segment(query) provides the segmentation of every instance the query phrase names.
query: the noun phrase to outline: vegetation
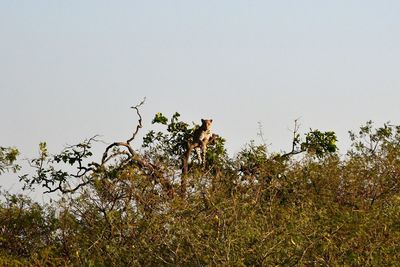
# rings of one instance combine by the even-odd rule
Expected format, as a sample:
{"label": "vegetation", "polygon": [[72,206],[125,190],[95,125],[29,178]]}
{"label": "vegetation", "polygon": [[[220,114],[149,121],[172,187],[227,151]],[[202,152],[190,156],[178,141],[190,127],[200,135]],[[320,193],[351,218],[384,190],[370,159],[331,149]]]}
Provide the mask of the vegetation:
{"label": "vegetation", "polygon": [[[186,184],[181,184],[181,159],[185,143],[196,126],[180,121],[178,112],[169,120],[161,113],[157,113],[152,123],[166,126],[166,131],[151,131],[145,135],[141,149],[133,149],[130,144],[143,124],[138,106],[134,107],[139,117],[138,127],[127,141],[111,143],[106,149],[101,162],[90,162],[92,144],[97,138],[89,139],[77,145],[67,147],[57,155],[50,155],[45,143],[40,143],[40,156],[30,162],[37,172],[34,176],[23,175],[19,177],[27,190],[41,185],[49,192],[60,192],[61,198],[45,205],[39,205],[25,196],[3,192],[0,207],[0,266],[164,266],[168,265],[187,266],[308,266],[312,265],[335,266],[396,266],[400,260],[400,127],[387,124],[376,129],[370,121],[356,133],[350,133],[352,145],[346,156],[338,156],[335,133],[313,130],[301,136],[296,123],[293,131],[292,150],[286,153],[270,153],[264,145],[248,144],[233,158],[229,157],[224,147],[224,139],[220,137],[208,148],[206,168],[198,165],[193,154]],[[10,158],[5,155],[11,151],[2,149],[0,156],[1,172],[12,165],[17,154]],[[184,196],[176,193],[186,186]],[[76,172],[71,173],[68,166],[76,167]]]}
{"label": "vegetation", "polygon": [[19,150],[13,147],[1,147],[0,145],[0,174],[1,174],[7,171],[11,171],[15,172],[19,170],[21,166],[14,164],[19,154]]}

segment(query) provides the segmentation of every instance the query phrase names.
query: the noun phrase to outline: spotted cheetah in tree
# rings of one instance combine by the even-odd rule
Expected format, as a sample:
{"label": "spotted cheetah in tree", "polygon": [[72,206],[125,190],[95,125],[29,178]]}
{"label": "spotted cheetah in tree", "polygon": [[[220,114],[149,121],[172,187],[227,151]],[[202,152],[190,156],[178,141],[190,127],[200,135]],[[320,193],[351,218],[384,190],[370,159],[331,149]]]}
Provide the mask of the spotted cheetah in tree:
{"label": "spotted cheetah in tree", "polygon": [[188,163],[190,155],[193,149],[196,149],[197,154],[200,164],[205,165],[205,160],[207,148],[208,144],[216,139],[217,135],[211,133],[211,125],[213,121],[212,119],[202,119],[201,122],[202,122],[201,126],[194,131],[191,139],[187,142],[187,146],[186,151],[184,155],[183,162],[183,172],[187,174],[188,168]]}

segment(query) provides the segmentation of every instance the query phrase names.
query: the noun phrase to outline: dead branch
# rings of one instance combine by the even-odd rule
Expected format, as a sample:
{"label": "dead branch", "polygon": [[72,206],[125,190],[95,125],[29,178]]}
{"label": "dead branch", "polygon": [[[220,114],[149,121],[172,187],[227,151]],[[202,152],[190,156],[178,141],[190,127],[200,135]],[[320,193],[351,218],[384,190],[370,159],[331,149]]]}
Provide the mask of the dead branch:
{"label": "dead branch", "polygon": [[[148,161],[132,148],[131,143],[136,137],[139,131],[142,127],[142,117],[139,109],[145,102],[145,98],[137,105],[130,108],[135,110],[138,117],[138,123],[131,137],[125,141],[118,142],[114,142],[107,146],[102,156],[100,163],[94,162],[86,164],[85,160],[92,155],[90,149],[93,142],[97,141],[97,135],[76,145],[68,145],[60,154],[48,157],[47,152],[42,153],[40,157],[29,162],[31,166],[37,169],[37,175],[30,180],[26,175],[20,176],[20,180],[26,182],[28,188],[34,184],[40,184],[47,189],[46,193],[59,191],[62,193],[72,193],[76,191],[80,188],[93,182],[92,174],[98,172],[107,172],[106,164],[114,159],[119,160],[117,168],[121,169],[129,165],[136,166],[155,183],[160,184],[168,195],[173,196],[173,185],[160,167]],[[70,173],[56,168],[51,164],[65,163],[76,167],[76,172]],[[76,178],[77,184],[70,184],[67,178]]]}
{"label": "dead branch", "polygon": [[145,103],[146,97],[145,97],[142,102],[135,106],[130,107],[133,109],[135,109],[136,112],[138,117],[139,117],[138,122],[138,124],[135,131],[130,139],[128,139],[126,143],[128,143],[128,144],[133,140],[134,140],[139,130],[139,129],[143,127],[142,124],[142,119],[141,115],[139,111],[139,107],[140,107]]}
{"label": "dead branch", "polygon": [[109,145],[106,149],[103,155],[101,163],[102,166],[110,159],[115,156],[109,157],[108,158],[108,154],[109,150],[115,147],[124,147],[128,150],[130,157],[132,157],[136,154],[130,144],[135,138],[141,128],[143,127],[142,122],[142,117],[140,113],[139,108],[140,107],[145,103],[146,98],[144,98],[138,105],[130,107],[135,110],[138,117],[138,123],[134,132],[133,133],[132,137],[130,138],[125,142],[115,142]]}
{"label": "dead branch", "polygon": [[[135,164],[141,168],[148,170],[150,176],[156,183],[160,183],[164,188],[170,196],[173,195],[173,187],[169,181],[164,177],[164,173],[159,169],[159,167],[147,161],[137,153],[135,152],[130,143],[135,139],[140,129],[143,127],[142,122],[142,117],[139,109],[145,102],[145,97],[142,102],[135,106],[130,107],[135,110],[138,117],[138,123],[135,130],[130,138],[125,142],[115,142],[109,145],[105,150],[103,154],[100,166],[104,166],[108,161],[121,155],[128,156],[124,160],[122,164],[129,164],[127,163]],[[128,151],[117,151],[109,155],[110,150],[114,148],[123,148]]]}
{"label": "dead branch", "polygon": [[275,159],[278,158],[286,159],[290,157],[291,156],[299,154],[305,151],[301,148],[298,148],[298,145],[300,141],[298,132],[300,127],[300,124],[298,123],[298,119],[295,119],[294,123],[294,127],[292,131],[293,137],[292,143],[292,147],[291,151],[284,154],[276,157]]}

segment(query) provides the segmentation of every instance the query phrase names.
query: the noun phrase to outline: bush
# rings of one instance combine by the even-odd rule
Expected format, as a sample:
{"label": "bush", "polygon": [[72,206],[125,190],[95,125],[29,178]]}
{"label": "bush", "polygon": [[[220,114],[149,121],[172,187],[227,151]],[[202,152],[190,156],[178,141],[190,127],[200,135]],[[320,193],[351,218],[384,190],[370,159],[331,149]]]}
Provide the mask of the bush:
{"label": "bush", "polygon": [[[42,143],[41,156],[37,160],[38,176],[22,178],[31,185],[44,183],[48,189],[63,192],[61,199],[49,205],[39,205],[26,197],[6,194],[0,206],[0,265],[15,266],[38,265],[99,266],[163,266],[167,265],[186,266],[266,266],[317,265],[394,266],[400,262],[400,196],[399,192],[400,162],[400,128],[387,124],[375,130],[370,122],[356,134],[350,134],[354,144],[346,157],[340,157],[336,150],[334,133],[311,130],[303,139],[294,131],[293,150],[287,153],[269,153],[265,147],[251,143],[233,158],[227,156],[222,138],[209,149],[205,169],[193,163],[189,172],[187,194],[183,196],[172,193],[179,189],[181,176],[179,158],[183,145],[193,128],[178,120],[179,113],[169,120],[159,113],[154,120],[167,126],[167,132],[150,132],[144,139],[145,150],[133,151],[128,142],[116,142],[108,147],[101,163],[83,164],[91,145],[87,141],[51,157]],[[88,170],[81,176],[58,171],[55,158],[72,165],[78,163],[78,170]],[[80,186],[69,187],[70,178],[81,182]],[[52,174],[57,178],[54,189],[51,183]]]}

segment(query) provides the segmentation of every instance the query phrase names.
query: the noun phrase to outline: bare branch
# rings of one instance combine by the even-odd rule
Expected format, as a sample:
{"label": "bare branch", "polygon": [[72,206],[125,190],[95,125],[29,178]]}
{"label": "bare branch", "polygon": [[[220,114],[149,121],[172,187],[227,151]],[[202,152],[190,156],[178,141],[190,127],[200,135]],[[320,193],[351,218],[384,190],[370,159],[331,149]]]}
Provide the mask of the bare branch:
{"label": "bare branch", "polygon": [[[105,165],[113,159],[120,159],[117,168],[121,169],[129,165],[136,166],[148,176],[152,180],[156,183],[159,183],[167,194],[173,195],[173,185],[165,175],[164,171],[157,166],[148,161],[133,149],[130,143],[135,139],[139,131],[143,127],[142,118],[139,109],[145,102],[145,98],[138,105],[131,107],[135,110],[138,117],[138,123],[135,130],[132,135],[127,141],[113,142],[107,146],[102,156],[100,164],[96,162],[85,163],[85,160],[92,155],[91,150],[91,143],[97,140],[98,135],[92,137],[76,145],[68,145],[59,155],[48,156],[46,148],[44,144],[39,158],[29,162],[31,166],[37,169],[37,175],[31,180],[27,179],[25,175],[19,178],[25,181],[28,187],[34,184],[40,184],[47,189],[46,193],[59,191],[62,193],[72,193],[85,186],[93,182],[92,173],[100,171],[106,171]],[[54,167],[56,163],[65,163],[76,167],[76,172],[70,173]],[[76,183],[70,184],[69,182],[71,177]]]}
{"label": "bare branch", "polygon": [[295,119],[294,123],[294,127],[292,131],[293,137],[292,143],[292,147],[291,151],[277,157],[277,158],[281,158],[284,159],[294,155],[300,154],[300,153],[304,152],[304,150],[300,148],[301,149],[296,149],[297,145],[298,146],[300,139],[299,141],[299,136],[298,132],[300,127],[300,125],[298,122],[299,119]]}
{"label": "bare branch", "polygon": [[106,163],[112,159],[122,155],[126,155],[128,158],[129,159],[133,156],[129,153],[125,151],[119,151],[121,152],[117,152],[110,155],[104,160],[104,163]]}
{"label": "bare branch", "polygon": [[[125,142],[115,142],[111,144],[108,146],[103,154],[101,165],[104,165],[109,159],[108,154],[111,149],[115,147],[124,147],[129,150],[130,157],[134,157],[135,153],[133,149],[130,145],[130,142],[134,140],[140,129],[143,127],[142,122],[142,117],[140,113],[139,108],[140,107],[145,103],[146,98],[144,98],[138,105],[130,107],[136,111],[138,118],[138,124],[136,127],[136,129],[133,134],[132,137]],[[115,156],[111,156],[111,158],[113,157]]]}
{"label": "bare branch", "polygon": [[[124,147],[128,149],[130,157],[132,157],[136,154],[135,153],[133,149],[130,145],[129,143],[123,142],[114,142],[108,146],[103,154],[102,161],[101,160],[101,165],[103,165],[106,163],[108,156],[108,151],[115,147]],[[126,153],[128,153],[127,151]]]}
{"label": "bare branch", "polygon": [[58,186],[52,189],[50,187],[46,186],[49,190],[48,190],[43,193],[52,193],[58,191],[65,194],[66,193],[72,193],[78,190],[79,188],[84,186],[90,183],[91,181],[92,180],[88,180],[84,182],[79,184],[75,187],[71,189],[64,189],[61,184],[61,181],[60,181]]}
{"label": "bare branch", "polygon": [[127,140],[128,145],[132,140],[134,140],[139,130],[139,129],[143,127],[142,124],[142,119],[141,115],[139,111],[139,107],[140,107],[145,103],[146,97],[142,100],[142,102],[135,106],[132,106],[131,108],[136,110],[137,116],[139,117],[138,122],[138,124],[135,131],[130,139]]}

